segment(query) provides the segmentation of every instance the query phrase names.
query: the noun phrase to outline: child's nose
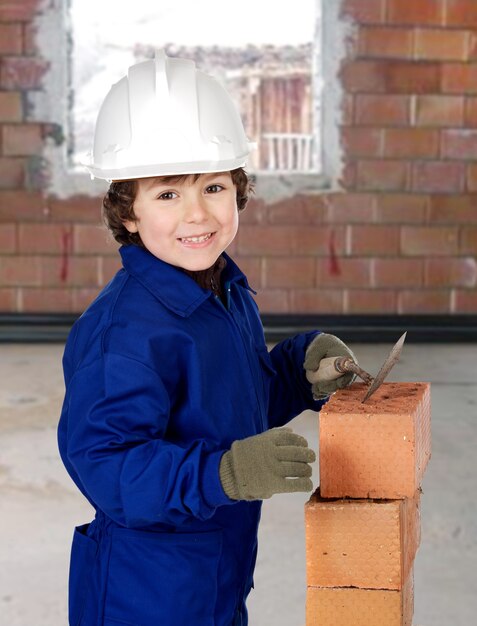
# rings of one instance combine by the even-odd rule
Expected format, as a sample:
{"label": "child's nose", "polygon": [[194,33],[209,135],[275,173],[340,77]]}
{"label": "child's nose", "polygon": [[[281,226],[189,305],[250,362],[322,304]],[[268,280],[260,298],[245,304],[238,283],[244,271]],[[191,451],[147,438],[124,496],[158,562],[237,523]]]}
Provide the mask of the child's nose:
{"label": "child's nose", "polygon": [[188,202],[185,209],[185,221],[192,222],[200,222],[206,219],[208,214],[205,199],[200,197],[195,199]]}

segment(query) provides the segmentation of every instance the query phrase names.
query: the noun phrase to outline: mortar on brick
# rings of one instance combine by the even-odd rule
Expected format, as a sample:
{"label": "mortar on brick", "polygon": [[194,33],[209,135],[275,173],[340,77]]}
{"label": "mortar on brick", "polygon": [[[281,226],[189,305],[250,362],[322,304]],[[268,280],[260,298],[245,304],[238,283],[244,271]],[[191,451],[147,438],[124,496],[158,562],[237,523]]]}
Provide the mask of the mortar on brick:
{"label": "mortar on brick", "polygon": [[414,609],[414,591],[413,576],[411,572],[402,591],[347,588],[334,588],[308,587],[306,601],[306,626],[412,626],[412,620]]}
{"label": "mortar on brick", "polygon": [[320,412],[320,432],[319,455],[321,493],[323,497],[382,498],[398,498],[413,497],[420,484],[431,453],[430,412],[430,384],[422,382],[410,383],[384,383],[365,403],[361,403],[367,388],[364,383],[356,383],[334,394]]}

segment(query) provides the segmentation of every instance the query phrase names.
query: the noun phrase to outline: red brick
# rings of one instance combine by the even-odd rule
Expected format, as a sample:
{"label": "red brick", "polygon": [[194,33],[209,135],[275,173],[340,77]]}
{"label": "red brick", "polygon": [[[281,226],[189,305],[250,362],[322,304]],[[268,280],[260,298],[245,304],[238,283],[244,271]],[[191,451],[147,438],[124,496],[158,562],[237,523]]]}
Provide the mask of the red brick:
{"label": "red brick", "polygon": [[429,195],[407,194],[401,194],[378,194],[377,198],[376,213],[376,221],[384,223],[420,223],[425,222],[426,218],[429,200]]}
{"label": "red brick", "polygon": [[455,289],[454,303],[455,303],[452,313],[469,313],[474,314],[477,309],[477,290],[461,290]]}
{"label": "red brick", "polygon": [[341,226],[318,226],[314,228],[303,226],[298,226],[289,230],[289,235],[292,240],[292,252],[296,255],[304,255],[309,254],[315,256],[323,256],[335,253],[342,254],[345,249],[345,228]]}
{"label": "red brick", "polygon": [[465,125],[471,127],[477,127],[477,97],[468,97],[465,102]]}
{"label": "red brick", "polygon": [[35,223],[21,223],[19,226],[19,252],[27,254],[38,253],[57,254],[72,250],[72,227],[69,225]]}
{"label": "red brick", "polygon": [[267,221],[267,206],[263,200],[255,197],[251,198],[245,210],[240,213],[240,224],[261,224]]}
{"label": "red brick", "polygon": [[412,188],[414,191],[421,192],[441,193],[446,192],[462,192],[465,188],[465,168],[464,164],[450,161],[425,161],[412,163]]}
{"label": "red brick", "polygon": [[382,131],[377,129],[349,127],[345,127],[341,129],[342,145],[346,155],[352,157],[356,156],[373,157],[377,157],[381,155],[382,138]]}
{"label": "red brick", "polygon": [[[402,590],[412,569],[414,560],[420,541],[420,495],[418,489],[412,498],[388,500],[344,499],[323,498],[317,489],[305,505],[307,585],[314,587],[377,589],[389,589]],[[353,419],[345,415],[335,415],[337,420],[341,419],[353,425]],[[383,446],[388,445],[388,436],[381,434]],[[367,415],[369,419],[378,423],[382,427],[377,416]],[[336,460],[333,455],[334,466],[343,463],[343,459]],[[396,418],[408,422],[398,412]],[[403,429],[410,432],[407,422]],[[386,415],[385,420],[395,419]],[[392,442],[393,447],[401,447]],[[324,420],[326,424],[330,416]]]}
{"label": "red brick", "polygon": [[289,291],[285,289],[260,289],[254,297],[262,313],[290,313],[289,295]]}
{"label": "red brick", "polygon": [[323,202],[322,195],[303,195],[300,194],[263,207],[263,219],[255,223],[262,223],[267,222],[274,225],[283,224],[318,224],[322,223],[324,219],[325,209]]}
{"label": "red brick", "polygon": [[366,193],[338,193],[325,195],[325,204],[327,211],[325,218],[326,222],[335,223],[349,223],[372,222],[375,218],[375,204],[376,202],[375,195]]}
{"label": "red brick", "polygon": [[370,269],[370,260],[357,258],[342,258],[338,257],[333,264],[330,259],[327,260],[321,259],[317,261],[317,284],[335,288],[346,286],[347,287],[369,287],[371,274]]}
{"label": "red brick", "polygon": [[462,30],[424,29],[417,29],[415,35],[415,54],[417,59],[434,60],[449,60],[462,61],[467,60],[469,35],[468,31]]}
{"label": "red brick", "polygon": [[430,202],[429,223],[450,224],[460,223],[464,225],[467,224],[477,223],[477,195],[462,195],[446,194],[444,195],[431,195]]}
{"label": "red brick", "polygon": [[363,57],[394,58],[411,58],[413,55],[413,30],[404,28],[364,27],[359,30],[359,55]]}
{"label": "red brick", "polygon": [[237,237],[238,245],[238,253],[241,255],[282,255],[292,253],[292,238],[290,234],[289,228],[278,226],[261,226],[243,225],[239,229]]}
{"label": "red brick", "polygon": [[351,92],[382,92],[386,91],[386,79],[385,72],[386,66],[382,61],[360,60],[350,60],[342,65],[340,73],[340,79],[345,90]]}
{"label": "red brick", "polygon": [[438,127],[459,126],[463,126],[464,112],[464,98],[460,96],[430,95],[417,96],[416,103],[416,124],[419,126],[434,126]]}
{"label": "red brick", "polygon": [[68,286],[91,287],[99,287],[99,263],[97,257],[52,256],[45,256],[40,259],[41,273],[41,284],[48,287],[64,287]]}
{"label": "red brick", "polygon": [[[112,279],[115,275],[122,267],[122,262],[119,254],[113,257],[100,257],[100,262],[99,266],[100,270],[100,284],[103,286]],[[251,271],[252,279],[247,272],[254,264],[253,262],[259,261],[259,259],[233,258],[243,270],[249,279],[252,287],[254,286],[252,282],[253,278],[253,274]],[[247,265],[247,261],[251,262]]]}
{"label": "red brick", "polygon": [[443,14],[444,4],[443,0],[414,0],[411,2],[403,2],[403,0],[387,0],[386,21],[395,24],[403,24],[415,26],[418,25],[442,25],[444,16]]}
{"label": "red brick", "polygon": [[422,129],[417,128],[401,129],[394,128],[384,130],[384,156],[395,158],[437,158],[439,155],[439,131],[431,129]]}
{"label": "red brick", "polygon": [[16,290],[12,288],[0,288],[0,312],[16,312]]}
{"label": "red brick", "polygon": [[424,261],[420,259],[413,259],[397,258],[387,259],[381,258],[373,260],[373,286],[378,287],[416,287],[423,286],[424,282]]}
{"label": "red brick", "polygon": [[350,17],[357,22],[362,24],[369,23],[379,23],[383,21],[384,17],[384,0],[344,0],[341,6],[341,15],[344,17]]}
{"label": "red brick", "polygon": [[360,125],[383,126],[407,125],[410,120],[410,97],[398,95],[380,95],[360,94],[356,96],[355,117],[355,122]]}
{"label": "red brick", "polygon": [[477,256],[477,227],[473,226],[469,226],[461,229],[460,245],[459,248],[461,253],[466,254],[472,254]]}
{"label": "red brick", "polygon": [[477,160],[477,130],[459,129],[442,130],[442,157],[446,158],[464,160]]}
{"label": "red brick", "polygon": [[352,94],[343,93],[341,100],[341,124],[345,125],[349,125],[353,124],[354,116],[354,102],[355,96]]}
{"label": "red brick", "polygon": [[382,191],[391,190],[405,190],[408,186],[409,172],[407,163],[403,161],[393,160],[363,160],[358,162],[357,169],[357,189]]}
{"label": "red brick", "polygon": [[372,313],[376,314],[395,313],[397,309],[397,300],[396,293],[389,289],[383,289],[379,290],[373,289],[347,289],[345,295],[345,314],[352,314]]}
{"label": "red brick", "polygon": [[313,258],[297,258],[269,258],[264,259],[264,286],[268,288],[284,288],[290,286],[296,288],[313,287],[315,284],[315,262]]}
{"label": "red brick", "polygon": [[442,66],[442,81],[441,90],[445,93],[453,93],[464,94],[477,93],[477,63],[444,63]]}
{"label": "red brick", "polygon": [[46,219],[45,206],[45,199],[41,193],[22,190],[16,190],[14,191],[0,191],[0,222],[5,221],[22,221],[30,219],[37,221],[41,219]]}
{"label": "red brick", "polygon": [[99,293],[99,289],[95,288],[86,288],[76,288],[72,289],[72,312],[78,313],[82,313],[93,301],[97,297]]}
{"label": "red brick", "polygon": [[9,254],[15,252],[17,248],[16,243],[16,224],[2,224],[0,227],[0,254]]}
{"label": "red brick", "polygon": [[467,258],[435,259],[427,259],[425,262],[425,285],[432,287],[464,287],[475,288],[477,285],[477,263],[476,259],[472,257]]}
{"label": "red brick", "polygon": [[97,224],[101,217],[101,212],[102,198],[94,197],[83,195],[77,195],[65,199],[61,199],[54,197],[47,197],[46,204],[48,208],[48,216],[50,220],[57,221],[55,220],[65,221],[69,220],[77,222],[88,222]]}
{"label": "red brick", "polygon": [[343,290],[339,289],[323,289],[322,287],[313,289],[293,289],[290,293],[290,313],[310,314],[325,313],[329,314],[333,313],[340,314],[344,312]]}
{"label": "red brick", "polygon": [[385,89],[386,93],[403,93],[416,94],[431,93],[439,91],[441,75],[440,70],[440,63],[394,61],[386,63],[384,70],[385,74]]}
{"label": "red brick", "polygon": [[0,21],[5,22],[30,21],[40,9],[41,3],[37,0],[0,0]]}
{"label": "red brick", "polygon": [[446,18],[445,22],[447,26],[477,27],[477,6],[474,0],[446,0]]}
{"label": "red brick", "polygon": [[362,403],[367,387],[364,383],[355,383],[349,387],[334,394],[320,411],[319,440],[320,489],[323,497],[332,498],[413,498],[420,486],[431,452],[430,413],[430,384],[422,382],[396,383],[385,383],[366,402]]}
{"label": "red brick", "polygon": [[[234,260],[245,274],[251,287],[256,290],[264,286],[262,279],[262,264],[265,261],[258,257],[242,257],[234,256]],[[112,276],[121,266],[119,255],[115,266],[112,262],[113,259],[105,257],[103,260],[105,263],[109,261],[111,270],[108,270],[108,275]]]}
{"label": "red brick", "polygon": [[472,192],[477,192],[477,164],[468,164],[466,173],[467,185],[467,191]]}
{"label": "red brick", "polygon": [[37,154],[41,154],[43,147],[43,142],[41,125],[37,124],[13,124],[11,125],[4,125],[2,130],[3,148],[3,154],[7,156],[25,156]]}
{"label": "red brick", "polygon": [[353,225],[348,228],[350,247],[350,254],[358,256],[392,256],[397,254],[399,250],[400,238],[400,230],[398,226],[390,225]]}
{"label": "red brick", "polygon": [[451,312],[451,293],[449,289],[434,290],[428,289],[419,289],[417,290],[403,291],[398,294],[398,314],[431,314],[444,313],[446,314]]}
{"label": "red brick", "polygon": [[20,188],[24,185],[25,179],[25,161],[21,158],[0,157],[0,189],[13,189]]}
{"label": "red brick", "polygon": [[106,227],[101,225],[75,224],[73,230],[73,250],[74,254],[99,254],[103,255],[108,254],[115,255],[119,246],[114,240]]}
{"label": "red brick", "polygon": [[23,310],[30,313],[41,312],[50,312],[54,313],[69,312],[73,312],[73,293],[71,289],[44,289],[25,288],[21,289],[22,295]]}
{"label": "red brick", "polygon": [[352,161],[345,159],[340,179],[338,181],[338,186],[347,191],[355,190],[356,188],[357,172],[356,163]]}
{"label": "red brick", "polygon": [[0,92],[0,122],[16,122],[21,120],[23,115],[21,97],[19,92]]}
{"label": "red brick", "polygon": [[14,287],[18,285],[39,286],[41,281],[41,274],[39,265],[37,261],[34,257],[20,256],[6,256],[0,257],[0,286],[5,287]]}
{"label": "red brick", "polygon": [[0,69],[0,87],[4,89],[39,89],[42,85],[42,80],[49,67],[48,61],[32,57],[11,57],[3,57]]}
{"label": "red brick", "polygon": [[401,250],[403,255],[412,256],[446,256],[458,254],[458,227],[431,226],[427,227],[413,226],[403,226],[401,233]]}
{"label": "red brick", "polygon": [[329,624],[336,626],[412,626],[412,621],[414,602],[413,576],[409,575],[405,588],[401,591],[380,589],[338,588],[307,587],[306,602],[306,626],[321,626]]}
{"label": "red brick", "polygon": [[22,24],[4,24],[6,23],[0,25],[0,54],[2,55],[6,54],[21,55],[23,46]]}

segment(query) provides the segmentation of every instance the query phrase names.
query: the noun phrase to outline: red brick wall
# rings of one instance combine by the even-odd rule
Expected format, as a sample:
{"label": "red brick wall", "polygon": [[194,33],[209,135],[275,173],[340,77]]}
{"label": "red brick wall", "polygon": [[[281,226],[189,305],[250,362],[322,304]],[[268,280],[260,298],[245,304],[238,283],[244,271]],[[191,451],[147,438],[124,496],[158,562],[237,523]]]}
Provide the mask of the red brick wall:
{"label": "red brick wall", "polygon": [[[343,0],[343,16],[356,22],[356,42],[342,66],[341,78],[344,91],[342,139],[346,162],[343,180],[347,192],[296,196],[271,205],[255,200],[243,215],[240,231],[231,251],[250,278],[263,312],[288,313],[476,313],[477,307],[477,2],[470,0]],[[43,192],[38,171],[42,146],[51,129],[48,124],[26,122],[25,94],[40,87],[47,65],[36,50],[33,23],[37,2],[0,0],[0,312],[80,312],[119,267],[115,245],[107,242],[107,235],[99,226],[99,198],[77,197],[62,201]]]}

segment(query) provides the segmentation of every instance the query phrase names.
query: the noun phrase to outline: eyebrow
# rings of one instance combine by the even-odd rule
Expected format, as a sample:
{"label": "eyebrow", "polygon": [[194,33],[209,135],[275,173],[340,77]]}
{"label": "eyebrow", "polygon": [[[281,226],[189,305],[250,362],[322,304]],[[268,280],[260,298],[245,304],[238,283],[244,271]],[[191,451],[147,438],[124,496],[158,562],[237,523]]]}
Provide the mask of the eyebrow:
{"label": "eyebrow", "polygon": [[[194,174],[179,174],[177,175],[171,175],[154,177],[153,179],[147,187],[148,190],[160,185],[166,185],[172,182],[172,184],[178,180],[185,179],[189,176],[194,176]],[[216,172],[200,174],[200,176],[204,176],[205,179],[215,178],[224,175],[228,175],[228,170],[223,172]]]}

